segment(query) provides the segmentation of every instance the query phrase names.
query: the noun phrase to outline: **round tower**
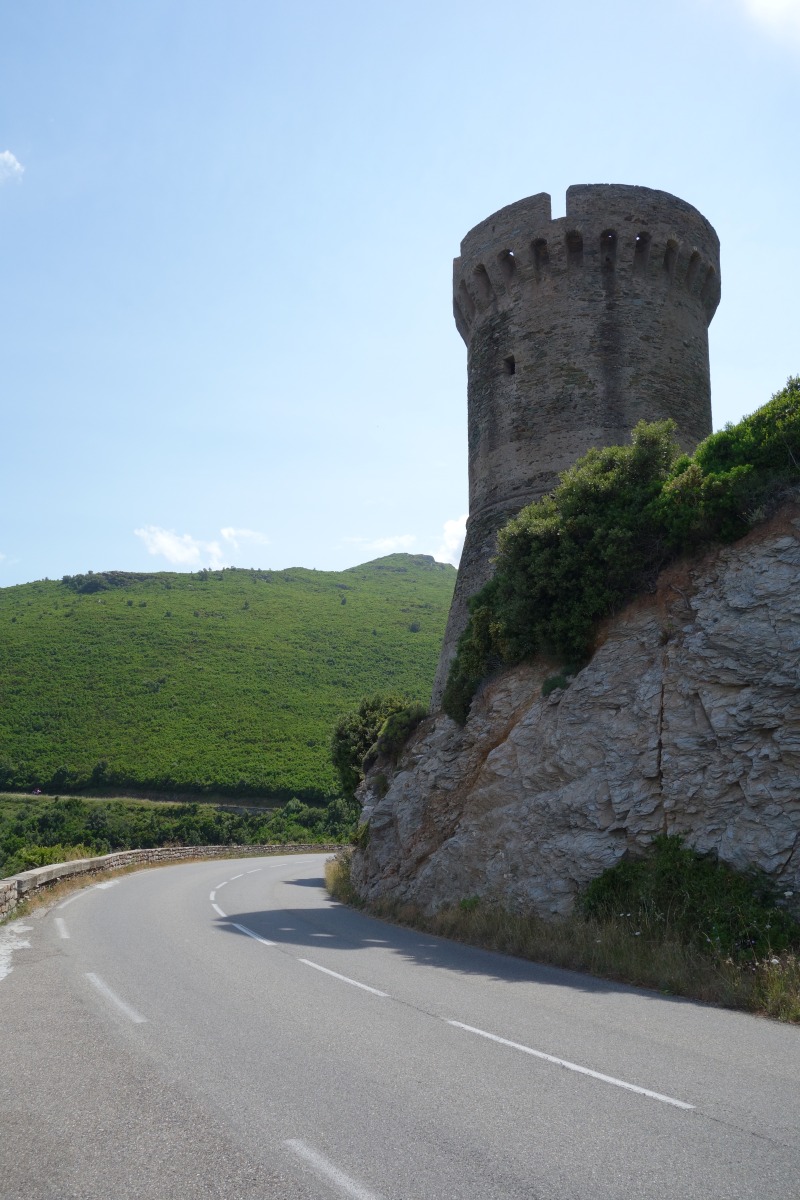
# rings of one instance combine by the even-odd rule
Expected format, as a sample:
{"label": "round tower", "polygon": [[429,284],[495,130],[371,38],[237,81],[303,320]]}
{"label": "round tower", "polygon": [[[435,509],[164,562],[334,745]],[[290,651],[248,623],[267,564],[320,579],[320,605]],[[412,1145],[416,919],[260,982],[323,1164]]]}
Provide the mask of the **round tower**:
{"label": "round tower", "polygon": [[577,185],[567,189],[566,216],[552,221],[550,196],[544,192],[505,207],[473,228],[461,243],[461,255],[454,260],[454,315],[468,351],[469,516],[466,538],[434,687],[432,707],[438,709],[457,641],[468,619],[467,600],[489,579],[498,529],[524,506],[552,489],[559,475],[591,447],[625,443],[638,420],[675,419],[679,444],[688,452],[711,432],[708,327],[720,298],[719,240],[711,224],[687,202],[662,191],[626,185]]}

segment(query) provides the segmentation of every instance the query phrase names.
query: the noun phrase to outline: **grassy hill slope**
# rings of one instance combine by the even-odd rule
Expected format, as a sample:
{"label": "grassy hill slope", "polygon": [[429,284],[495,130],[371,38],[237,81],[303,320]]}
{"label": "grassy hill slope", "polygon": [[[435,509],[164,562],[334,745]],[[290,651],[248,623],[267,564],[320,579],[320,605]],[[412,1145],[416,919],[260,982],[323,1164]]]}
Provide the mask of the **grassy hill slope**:
{"label": "grassy hill slope", "polygon": [[322,800],[338,791],[328,758],[328,746],[335,719],[367,692],[392,689],[424,702],[428,699],[457,572],[422,555],[393,555],[338,573],[307,570],[134,574],[112,572],[0,589],[0,787],[11,789],[127,786],[161,792],[208,792]]}

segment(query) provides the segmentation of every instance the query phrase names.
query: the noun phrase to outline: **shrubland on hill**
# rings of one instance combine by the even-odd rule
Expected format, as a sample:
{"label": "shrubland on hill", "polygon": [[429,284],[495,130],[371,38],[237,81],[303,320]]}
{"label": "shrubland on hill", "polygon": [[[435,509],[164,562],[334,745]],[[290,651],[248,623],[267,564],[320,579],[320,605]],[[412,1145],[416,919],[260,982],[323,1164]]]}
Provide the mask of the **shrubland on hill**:
{"label": "shrubland on hill", "polygon": [[324,801],[339,790],[329,756],[330,736],[337,717],[368,693],[386,688],[423,702],[428,700],[456,574],[454,568],[425,556],[397,554],[337,573],[298,569],[275,571],[232,569],[185,574],[91,574],[0,589],[0,789],[136,788],[153,792],[215,793]]}

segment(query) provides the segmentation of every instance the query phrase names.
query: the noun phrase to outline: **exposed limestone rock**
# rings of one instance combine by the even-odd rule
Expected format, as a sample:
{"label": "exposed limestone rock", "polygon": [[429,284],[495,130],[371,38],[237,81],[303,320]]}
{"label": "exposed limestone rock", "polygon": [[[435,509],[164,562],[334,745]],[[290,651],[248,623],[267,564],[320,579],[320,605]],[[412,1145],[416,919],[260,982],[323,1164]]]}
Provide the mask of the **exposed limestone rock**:
{"label": "exposed limestone rock", "polygon": [[547,915],[568,913],[578,890],[625,854],[643,850],[659,832],[682,833],[690,845],[741,868],[756,866],[771,875],[785,892],[800,893],[800,509],[794,506],[735,544],[664,572],[655,594],[636,601],[604,627],[594,658],[569,686],[542,697],[542,684],[555,666],[542,664],[509,669],[483,685],[463,730],[442,713],[425,721],[410,741],[383,797],[373,781],[387,766],[379,764],[362,786],[363,820],[369,820],[369,845],[354,856],[353,879],[364,897],[412,901],[430,910],[476,894]]}

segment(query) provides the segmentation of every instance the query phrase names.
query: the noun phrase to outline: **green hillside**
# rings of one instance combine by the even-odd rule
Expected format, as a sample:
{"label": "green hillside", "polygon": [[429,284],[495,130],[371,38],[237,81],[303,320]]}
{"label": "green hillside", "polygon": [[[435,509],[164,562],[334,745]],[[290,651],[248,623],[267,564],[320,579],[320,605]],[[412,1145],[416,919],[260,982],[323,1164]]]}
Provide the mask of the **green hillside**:
{"label": "green hillside", "polygon": [[84,787],[124,787],[160,792],[215,793],[323,800],[338,791],[327,754],[335,719],[366,693],[390,689],[424,701],[428,700],[456,574],[455,569],[421,555],[393,555],[338,573],[298,569],[279,571],[229,570],[139,575],[117,572],[47,580],[0,590],[0,788],[66,791]]}

